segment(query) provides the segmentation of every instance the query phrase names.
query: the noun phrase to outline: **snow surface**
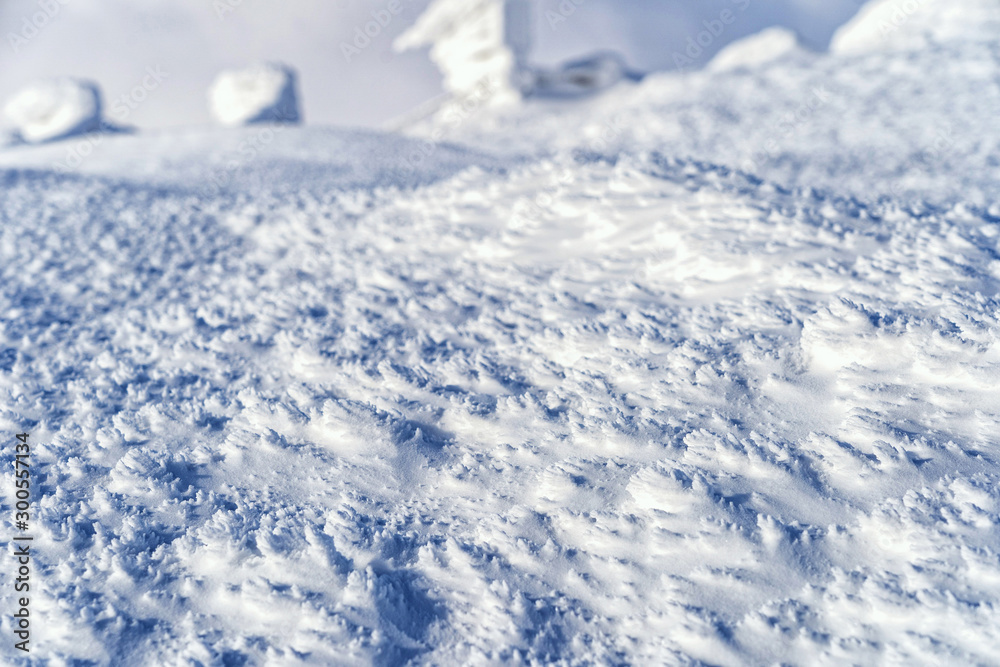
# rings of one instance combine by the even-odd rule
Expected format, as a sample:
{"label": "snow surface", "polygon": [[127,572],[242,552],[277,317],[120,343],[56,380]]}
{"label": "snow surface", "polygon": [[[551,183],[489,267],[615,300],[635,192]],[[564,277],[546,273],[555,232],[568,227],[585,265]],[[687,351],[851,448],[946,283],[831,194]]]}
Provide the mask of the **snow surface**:
{"label": "snow surface", "polygon": [[5,104],[3,112],[12,125],[17,137],[26,142],[38,143],[98,130],[102,122],[101,99],[100,91],[93,83],[66,78],[36,81],[18,91]]}
{"label": "snow surface", "polygon": [[244,69],[224,71],[218,75],[209,90],[209,103],[213,117],[223,125],[232,126],[273,122],[296,123],[301,119],[297,96],[295,71],[288,67],[273,63],[262,63]]}
{"label": "snow surface", "polygon": [[[508,111],[479,106],[438,125],[416,125],[411,135],[275,126],[87,138],[0,150],[0,429],[32,432],[39,497],[35,525],[34,663],[0,644],[8,664],[791,664],[987,665],[1000,655],[1000,195],[997,184],[1000,35],[984,21],[918,51],[905,46],[831,55],[804,53],[733,71],[651,76],[588,101],[536,101]],[[0,605],[9,610],[14,588],[4,579]]]}

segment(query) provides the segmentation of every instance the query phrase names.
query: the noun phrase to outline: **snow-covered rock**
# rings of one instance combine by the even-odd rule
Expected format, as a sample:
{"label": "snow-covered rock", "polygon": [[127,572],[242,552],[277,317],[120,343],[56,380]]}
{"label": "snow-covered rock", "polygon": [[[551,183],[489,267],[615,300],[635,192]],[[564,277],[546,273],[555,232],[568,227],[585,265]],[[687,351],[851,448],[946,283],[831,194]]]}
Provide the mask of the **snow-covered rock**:
{"label": "snow-covered rock", "polygon": [[297,79],[295,71],[283,64],[263,63],[245,69],[224,71],[217,76],[209,91],[210,110],[214,118],[223,125],[234,126],[265,122],[298,123],[301,117],[296,87]]}
{"label": "snow-covered rock", "polygon": [[801,50],[797,34],[786,28],[774,26],[730,44],[722,50],[710,61],[708,68],[715,71],[731,70],[743,67],[753,67],[774,61]]}
{"label": "snow-covered rock", "polygon": [[100,92],[95,83],[66,78],[35,82],[22,89],[11,98],[4,107],[4,114],[12,124],[17,135],[23,140],[30,143],[40,143],[97,130],[101,124],[102,105]]}

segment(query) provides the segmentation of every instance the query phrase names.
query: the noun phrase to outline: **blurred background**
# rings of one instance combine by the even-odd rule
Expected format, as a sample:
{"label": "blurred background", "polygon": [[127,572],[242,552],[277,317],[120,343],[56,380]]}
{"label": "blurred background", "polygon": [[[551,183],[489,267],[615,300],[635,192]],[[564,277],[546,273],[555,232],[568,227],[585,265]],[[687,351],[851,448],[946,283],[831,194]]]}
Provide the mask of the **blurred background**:
{"label": "blurred background", "polygon": [[[7,98],[20,87],[39,78],[69,76],[92,80],[102,88],[107,106],[142,83],[151,70],[161,73],[163,82],[148,91],[127,122],[141,128],[199,125],[210,123],[205,93],[218,71],[266,60],[284,62],[298,70],[304,117],[306,123],[380,127],[441,93],[441,76],[424,51],[393,52],[392,40],[415,22],[430,0],[398,0],[400,11],[358,54],[345,55],[344,48],[376,12],[387,9],[391,0],[0,0],[0,98]],[[859,9],[857,0],[538,0],[533,3],[533,62],[546,66],[601,49],[618,50],[632,67],[643,71],[674,70],[676,53],[684,53],[689,38],[728,9],[737,19],[699,53],[694,65],[704,64],[724,45],[773,24],[795,29],[804,44],[818,51],[826,47],[834,31]]]}

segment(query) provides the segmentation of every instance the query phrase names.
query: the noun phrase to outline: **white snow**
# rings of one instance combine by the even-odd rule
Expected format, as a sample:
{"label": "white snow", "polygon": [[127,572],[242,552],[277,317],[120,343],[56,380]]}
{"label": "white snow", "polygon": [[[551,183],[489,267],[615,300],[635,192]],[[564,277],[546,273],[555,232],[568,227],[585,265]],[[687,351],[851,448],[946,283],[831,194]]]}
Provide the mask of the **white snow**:
{"label": "white snow", "polygon": [[4,114],[21,140],[33,143],[39,143],[94,131],[100,127],[102,116],[100,92],[93,83],[66,78],[37,81],[19,90],[5,103]]}
{"label": "white snow", "polygon": [[[918,48],[903,40],[848,53],[784,57],[730,69],[658,74],[578,100],[542,98],[431,117],[403,134],[279,125],[106,135],[0,148],[0,433],[32,432],[33,648],[30,660],[0,642],[3,664],[346,664],[987,665],[1000,653],[1000,234],[998,33],[987,19],[939,30]],[[9,569],[1,572],[0,609],[14,605]],[[4,528],[10,536],[12,471],[6,469]]]}
{"label": "white snow", "polygon": [[290,67],[273,63],[261,63],[244,69],[224,71],[217,76],[208,93],[211,112],[214,118],[223,125],[234,126],[265,122],[296,123],[300,121],[296,75]]}
{"label": "white snow", "polygon": [[744,67],[754,67],[769,63],[802,50],[797,36],[793,31],[779,27],[770,27],[757,34],[731,43],[713,57],[707,68],[717,71],[729,70]]}

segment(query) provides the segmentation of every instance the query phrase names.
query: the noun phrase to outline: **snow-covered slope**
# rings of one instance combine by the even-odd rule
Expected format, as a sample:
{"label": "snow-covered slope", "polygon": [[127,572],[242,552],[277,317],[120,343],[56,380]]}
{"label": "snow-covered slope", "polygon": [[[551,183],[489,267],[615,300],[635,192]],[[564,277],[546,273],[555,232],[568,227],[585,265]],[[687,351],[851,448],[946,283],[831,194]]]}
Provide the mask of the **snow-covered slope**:
{"label": "snow-covered slope", "polygon": [[[1000,409],[1000,201],[990,166],[996,166],[997,36],[973,27],[928,51],[900,49],[829,56],[801,53],[740,70],[651,78],[575,104],[539,102],[503,114],[479,107],[455,123],[413,129],[468,142],[467,146],[389,134],[280,126],[90,137],[0,150],[0,431],[33,434],[32,660],[2,643],[4,664],[222,665],[439,664],[990,664],[1000,652]],[[4,473],[3,529],[10,535],[12,471]],[[9,570],[0,571],[0,608],[14,605]]]}
{"label": "snow-covered slope", "polygon": [[[282,664],[419,660],[430,663],[587,658],[599,662],[870,662],[888,657],[981,662],[1000,650],[993,581],[998,578],[995,380],[1000,369],[998,211],[872,204],[809,192],[788,192],[712,165],[651,154],[612,161],[565,158],[486,172],[469,156],[460,172],[434,169],[418,190],[340,182],[334,166],[326,189],[224,191],[209,200],[179,183],[6,170],[0,247],[24,259],[3,268],[3,428],[30,430],[38,443],[35,472],[43,481],[37,524],[39,655],[133,664],[244,659]],[[262,159],[272,182],[294,182],[301,170],[277,142]],[[331,156],[350,150],[350,137],[333,137]]]}

